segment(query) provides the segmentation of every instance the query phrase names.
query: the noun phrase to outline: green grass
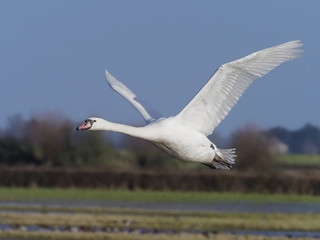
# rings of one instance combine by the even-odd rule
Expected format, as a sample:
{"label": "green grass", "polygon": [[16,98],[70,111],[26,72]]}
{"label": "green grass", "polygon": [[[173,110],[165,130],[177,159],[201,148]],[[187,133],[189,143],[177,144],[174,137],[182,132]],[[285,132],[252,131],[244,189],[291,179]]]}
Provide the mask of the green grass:
{"label": "green grass", "polygon": [[278,155],[276,159],[278,163],[286,165],[303,166],[308,166],[313,167],[311,166],[320,167],[320,155],[313,155],[295,154],[287,154],[285,155]]}
{"label": "green grass", "polygon": [[47,188],[0,188],[0,201],[25,201],[53,199],[53,200],[64,199],[102,200],[124,201],[169,202],[206,202],[229,201],[241,201],[264,202],[320,202],[320,196],[302,195],[265,194],[255,193],[232,193],[228,192],[224,193],[212,192],[182,192],[160,191],[139,191],[117,190],[91,189],[63,189],[53,188],[55,189]]}

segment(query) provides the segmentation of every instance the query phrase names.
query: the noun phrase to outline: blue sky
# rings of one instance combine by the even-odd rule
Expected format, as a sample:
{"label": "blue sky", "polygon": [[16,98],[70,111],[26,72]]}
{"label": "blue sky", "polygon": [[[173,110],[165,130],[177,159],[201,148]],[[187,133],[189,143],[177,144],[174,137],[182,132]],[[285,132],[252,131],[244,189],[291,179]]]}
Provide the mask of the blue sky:
{"label": "blue sky", "polygon": [[133,91],[165,116],[177,114],[204,84],[221,64],[243,57],[255,51],[300,38],[304,44],[303,58],[285,63],[251,85],[223,122],[215,130],[226,136],[249,123],[254,124],[264,129],[276,126],[282,126],[292,129],[298,129],[308,123],[320,126],[319,104],[320,100],[320,69],[319,64],[320,44],[320,1],[199,1],[173,0],[153,1],[148,0],[128,1],[117,0],[113,1],[5,1],[0,1],[0,76],[1,80],[0,97],[0,127],[6,127],[8,117],[19,114],[25,118],[46,112],[57,112],[78,123],[91,116],[98,116],[113,121],[129,124],[140,124],[144,121],[131,105],[109,88],[105,81],[104,70],[106,66],[110,72]]}

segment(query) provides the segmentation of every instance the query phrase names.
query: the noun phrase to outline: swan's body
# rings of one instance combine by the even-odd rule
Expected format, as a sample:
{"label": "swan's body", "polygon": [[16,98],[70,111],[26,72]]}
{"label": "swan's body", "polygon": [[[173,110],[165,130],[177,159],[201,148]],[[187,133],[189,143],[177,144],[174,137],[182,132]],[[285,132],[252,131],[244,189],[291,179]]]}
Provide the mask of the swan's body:
{"label": "swan's body", "polygon": [[256,78],[261,77],[277,66],[286,61],[297,58],[302,50],[296,48],[303,45],[298,41],[293,41],[253,53],[243,58],[223,65],[217,70],[206,84],[183,110],[174,117],[164,118],[141,101],[123,84],[116,79],[106,70],[106,78],[110,86],[129,101],[140,113],[146,121],[147,125],[143,127],[135,127],[116,123],[112,123],[103,119],[93,117],[86,120],[84,124],[76,129],[81,130],[102,130],[119,132],[150,141],[169,154],[182,160],[202,163],[212,168],[223,169],[230,169],[232,164],[234,164],[235,149],[218,149],[207,137],[228,113],[238,100],[245,90]]}

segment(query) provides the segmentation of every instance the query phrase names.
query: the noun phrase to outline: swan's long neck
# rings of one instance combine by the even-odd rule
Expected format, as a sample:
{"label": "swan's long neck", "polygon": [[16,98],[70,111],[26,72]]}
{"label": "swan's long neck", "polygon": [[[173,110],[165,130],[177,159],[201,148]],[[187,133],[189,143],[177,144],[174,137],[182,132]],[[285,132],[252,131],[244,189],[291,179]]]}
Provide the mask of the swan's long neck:
{"label": "swan's long neck", "polygon": [[118,132],[123,133],[131,136],[148,140],[153,140],[153,138],[150,131],[144,127],[136,127],[122,124],[111,122],[105,120],[101,120],[103,121],[95,128],[92,130],[100,130]]}

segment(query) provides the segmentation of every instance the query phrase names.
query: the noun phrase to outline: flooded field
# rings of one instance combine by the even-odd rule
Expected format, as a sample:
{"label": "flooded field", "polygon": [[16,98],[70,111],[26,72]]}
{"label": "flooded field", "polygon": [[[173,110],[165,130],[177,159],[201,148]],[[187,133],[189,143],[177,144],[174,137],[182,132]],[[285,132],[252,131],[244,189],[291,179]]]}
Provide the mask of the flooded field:
{"label": "flooded field", "polygon": [[201,202],[197,203],[193,202],[153,202],[133,201],[93,200],[65,199],[61,200],[44,199],[40,200],[31,200],[22,202],[20,201],[0,201],[0,209],[4,210],[5,208],[10,209],[19,209],[37,206],[40,207],[62,207],[66,209],[79,208],[95,208],[93,207],[105,208],[146,210],[173,211],[219,212],[255,213],[320,213],[320,203],[298,202],[261,202],[239,201],[218,201],[211,203],[205,203]]}
{"label": "flooded field", "polygon": [[294,201],[275,200],[267,201],[259,201],[249,200],[241,201],[239,197],[230,199],[221,197],[214,200],[173,201],[174,197],[169,201],[159,198],[160,201],[152,200],[135,199],[131,201],[126,198],[124,200],[106,199],[88,197],[83,199],[70,199],[62,197],[56,199],[45,197],[16,197],[1,195],[0,208],[0,239],[101,239],[179,239],[182,235],[184,239],[238,239],[288,239],[292,238],[301,239],[320,239],[320,202],[316,200],[303,201],[299,198]]}

